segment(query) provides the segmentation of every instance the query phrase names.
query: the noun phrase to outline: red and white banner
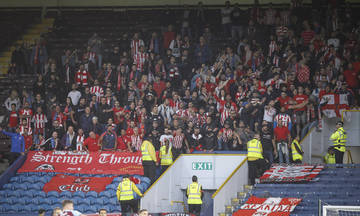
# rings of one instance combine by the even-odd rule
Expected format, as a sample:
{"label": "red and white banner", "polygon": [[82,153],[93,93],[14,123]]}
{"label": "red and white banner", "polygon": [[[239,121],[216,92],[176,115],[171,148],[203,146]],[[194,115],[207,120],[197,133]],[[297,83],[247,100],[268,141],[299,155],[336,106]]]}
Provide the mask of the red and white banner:
{"label": "red and white banner", "polygon": [[255,196],[251,196],[247,201],[246,203],[242,205],[240,209],[234,213],[233,212],[233,216],[288,216],[295,208],[301,201],[303,199],[297,198],[272,198],[274,197],[266,198],[260,198]]}
{"label": "red and white banner", "polygon": [[347,97],[347,95],[345,94],[325,93],[320,99],[320,104],[322,104],[326,103],[326,105],[322,106],[321,109],[324,115],[329,118],[340,117],[343,111],[349,109],[349,105]]}
{"label": "red and white banner", "polygon": [[71,173],[94,174],[110,174],[119,175],[128,174],[132,175],[134,174],[143,175],[142,158],[141,152],[132,153],[118,152],[89,152],[91,153],[83,152],[59,151],[31,151],[27,154],[27,158],[25,162],[18,172],[50,172]]}
{"label": "red and white banner", "polygon": [[283,166],[281,165],[273,165],[269,170],[265,171],[265,172],[261,178],[260,176],[260,182],[263,183],[270,183],[274,182],[279,183],[298,182],[309,181],[316,177],[319,173],[324,167],[322,166],[300,165]]}
{"label": "red and white banner", "polygon": [[95,191],[99,193],[105,190],[107,185],[111,183],[115,177],[82,177],[59,174],[55,176],[49,181],[49,182],[44,185],[43,190],[44,192],[55,191],[61,192],[68,191],[73,192],[78,191],[87,192],[91,191]]}

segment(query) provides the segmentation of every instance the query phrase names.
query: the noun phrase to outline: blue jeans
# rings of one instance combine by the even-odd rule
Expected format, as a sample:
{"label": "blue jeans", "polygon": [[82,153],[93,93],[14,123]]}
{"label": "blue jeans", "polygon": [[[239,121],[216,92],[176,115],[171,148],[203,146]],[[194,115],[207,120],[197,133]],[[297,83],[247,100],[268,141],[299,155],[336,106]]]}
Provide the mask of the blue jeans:
{"label": "blue jeans", "polygon": [[267,151],[263,151],[263,153],[264,157],[268,160],[270,165],[272,164],[274,160],[273,151],[269,150],[265,150]]}
{"label": "blue jeans", "polygon": [[283,141],[281,141],[277,143],[278,154],[279,158],[279,163],[284,163],[284,155],[285,157],[286,164],[290,164],[289,156],[289,152],[287,143]]}

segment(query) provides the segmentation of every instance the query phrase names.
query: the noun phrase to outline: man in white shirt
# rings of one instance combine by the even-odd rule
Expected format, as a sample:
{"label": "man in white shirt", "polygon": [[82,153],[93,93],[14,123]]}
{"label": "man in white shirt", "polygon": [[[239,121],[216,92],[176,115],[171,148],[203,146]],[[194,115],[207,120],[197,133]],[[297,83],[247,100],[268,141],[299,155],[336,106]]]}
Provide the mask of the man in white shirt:
{"label": "man in white shirt", "polygon": [[69,200],[64,200],[62,203],[63,210],[62,211],[61,216],[85,216],[85,215],[76,210],[74,210],[73,201]]}
{"label": "man in white shirt", "polygon": [[165,134],[161,135],[160,138],[160,142],[161,146],[165,145],[165,140],[169,140],[169,145],[172,146],[173,142],[173,137],[172,132],[169,128],[165,128],[164,131]]}
{"label": "man in white shirt", "polygon": [[70,97],[73,105],[76,106],[78,103],[81,97],[81,92],[77,90],[77,86],[76,84],[72,84],[72,90],[68,93],[68,97]]}

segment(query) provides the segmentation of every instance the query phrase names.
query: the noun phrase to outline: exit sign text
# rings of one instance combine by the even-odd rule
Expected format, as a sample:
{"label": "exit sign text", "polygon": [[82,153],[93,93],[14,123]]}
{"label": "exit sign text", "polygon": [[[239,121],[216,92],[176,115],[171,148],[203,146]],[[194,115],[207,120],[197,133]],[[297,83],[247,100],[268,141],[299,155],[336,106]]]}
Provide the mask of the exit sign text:
{"label": "exit sign text", "polygon": [[192,165],[192,170],[212,170],[212,162],[193,162]]}

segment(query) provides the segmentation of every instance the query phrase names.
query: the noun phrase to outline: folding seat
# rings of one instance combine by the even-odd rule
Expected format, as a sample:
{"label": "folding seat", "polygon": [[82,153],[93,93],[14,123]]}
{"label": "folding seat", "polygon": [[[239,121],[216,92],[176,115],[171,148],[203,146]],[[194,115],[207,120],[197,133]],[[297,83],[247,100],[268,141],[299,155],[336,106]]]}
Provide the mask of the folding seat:
{"label": "folding seat", "polygon": [[8,183],[2,186],[4,187],[1,189],[6,190],[13,190],[14,186],[13,184]]}
{"label": "folding seat", "polygon": [[51,205],[61,204],[61,200],[58,198],[54,197],[51,197],[47,198],[50,202]]}
{"label": "folding seat", "polygon": [[113,205],[119,205],[119,200],[118,202],[117,198],[112,198],[108,200],[108,204]]}
{"label": "folding seat", "polygon": [[19,182],[20,180],[21,179],[17,176],[13,176],[13,178],[12,176],[9,182],[12,183]]}
{"label": "folding seat", "polygon": [[39,200],[37,199],[31,199],[25,198],[25,205],[38,205],[39,204]]}
{"label": "folding seat", "polygon": [[33,197],[35,198],[39,198],[40,199],[41,198],[42,199],[46,198],[46,193],[44,191],[30,190],[28,191],[31,191],[33,193]]}
{"label": "folding seat", "polygon": [[118,184],[110,184],[106,186],[106,190],[111,190],[109,189],[113,190],[117,190],[118,186]]}
{"label": "folding seat", "polygon": [[16,191],[21,195],[19,196],[24,197],[28,199],[32,199],[34,195],[34,191],[32,190],[25,190],[27,191],[21,191],[23,192],[20,191]]}
{"label": "folding seat", "polygon": [[89,200],[90,204],[90,205],[94,205],[99,204],[97,202],[98,198],[94,197],[88,197],[87,199]]}
{"label": "folding seat", "polygon": [[28,213],[32,212],[32,210],[31,205],[26,205],[22,208],[25,208],[23,210],[24,212],[28,212]]}
{"label": "folding seat", "polygon": [[98,193],[95,191],[90,191],[86,193],[86,197],[92,197],[97,198],[98,197]]}
{"label": "folding seat", "polygon": [[59,192],[55,191],[50,191],[47,193],[47,197],[52,197],[59,198]]}
{"label": "folding seat", "polygon": [[61,192],[59,195],[60,200],[61,199],[65,199],[70,198],[68,199],[72,198],[73,194],[72,193],[68,191],[63,191],[65,192]]}
{"label": "folding seat", "polygon": [[16,212],[24,212],[24,209],[25,205],[20,204],[17,204],[13,205],[12,211],[13,210]]}
{"label": "folding seat", "polygon": [[116,194],[112,194],[111,192],[107,191],[103,191],[99,193],[99,197],[104,198],[110,198],[114,196],[116,196]]}
{"label": "folding seat", "polygon": [[73,197],[76,197],[85,198],[85,193],[81,191],[77,191],[73,193]]}
{"label": "folding seat", "polygon": [[44,184],[42,183],[35,183],[33,184],[29,184],[26,186],[30,189],[37,190],[41,190],[43,188]]}
{"label": "folding seat", "polygon": [[84,198],[86,199],[80,199],[79,202],[80,204],[84,204],[88,206],[90,206],[90,199]]}

